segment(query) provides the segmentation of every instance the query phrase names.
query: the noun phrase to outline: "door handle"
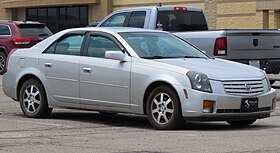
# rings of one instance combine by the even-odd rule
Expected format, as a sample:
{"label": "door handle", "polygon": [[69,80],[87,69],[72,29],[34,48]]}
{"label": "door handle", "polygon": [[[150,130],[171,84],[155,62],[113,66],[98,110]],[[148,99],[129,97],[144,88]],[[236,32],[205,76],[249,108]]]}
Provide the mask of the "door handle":
{"label": "door handle", "polygon": [[44,67],[47,68],[52,68],[52,63],[44,63]]}
{"label": "door handle", "polygon": [[83,73],[91,73],[92,71],[92,69],[90,68],[84,68],[82,69]]}

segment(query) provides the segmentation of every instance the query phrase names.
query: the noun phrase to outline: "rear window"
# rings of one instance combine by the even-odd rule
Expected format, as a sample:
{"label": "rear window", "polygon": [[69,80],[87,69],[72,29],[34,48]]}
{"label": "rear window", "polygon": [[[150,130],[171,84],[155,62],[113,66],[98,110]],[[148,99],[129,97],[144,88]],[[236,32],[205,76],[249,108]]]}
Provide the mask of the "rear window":
{"label": "rear window", "polygon": [[22,37],[39,36],[48,36],[52,35],[52,33],[45,25],[41,24],[21,24],[19,25],[18,26],[19,30],[22,36]]}
{"label": "rear window", "polygon": [[208,30],[208,29],[205,17],[203,13],[204,12],[190,11],[160,11],[158,14],[157,24],[157,28],[161,28],[165,31],[173,31],[177,32],[186,31]]}

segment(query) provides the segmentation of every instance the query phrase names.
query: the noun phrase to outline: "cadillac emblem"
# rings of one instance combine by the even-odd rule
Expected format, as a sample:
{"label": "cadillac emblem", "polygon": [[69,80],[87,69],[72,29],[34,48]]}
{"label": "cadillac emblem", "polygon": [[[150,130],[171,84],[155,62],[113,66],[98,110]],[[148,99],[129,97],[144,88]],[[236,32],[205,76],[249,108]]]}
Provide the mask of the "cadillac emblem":
{"label": "cadillac emblem", "polygon": [[245,87],[246,91],[251,91],[252,87],[250,84],[245,84]]}

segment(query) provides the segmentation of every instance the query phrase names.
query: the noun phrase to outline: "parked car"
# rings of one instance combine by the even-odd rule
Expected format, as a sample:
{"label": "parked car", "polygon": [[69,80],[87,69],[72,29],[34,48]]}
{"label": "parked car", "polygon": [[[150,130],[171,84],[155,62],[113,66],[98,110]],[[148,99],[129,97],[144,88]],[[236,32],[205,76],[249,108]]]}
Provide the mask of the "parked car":
{"label": "parked car", "polygon": [[21,48],[27,48],[31,47],[44,39],[49,36],[53,33],[47,28],[45,24],[37,22],[23,21],[6,21],[1,20],[0,23],[0,74],[2,74],[6,71],[4,71],[7,55],[14,49]]}
{"label": "parked car", "polygon": [[190,42],[206,52],[208,55],[216,57],[230,60],[254,66],[266,71],[272,83],[277,80],[280,80],[280,75],[278,75],[280,70],[280,30],[208,30],[208,24],[202,9],[190,7],[162,6],[157,6],[138,8],[131,8],[115,11],[103,19],[97,26],[100,27],[135,27],[139,28],[163,30],[172,32]]}
{"label": "parked car", "polygon": [[184,40],[170,33],[151,30],[128,28],[79,28],[62,31],[48,38],[29,49],[19,49],[8,57],[8,68],[3,77],[3,89],[5,94],[15,100],[20,102],[21,109],[26,116],[35,118],[48,116],[54,107],[60,107],[113,112],[119,112],[139,114],[146,114],[151,124],[157,129],[171,129],[179,127],[184,124],[184,120],[211,120],[226,121],[230,124],[246,126],[252,124],[258,119],[266,118],[275,110],[276,98],[275,90],[271,88],[264,71],[247,65],[221,59],[211,58]]}

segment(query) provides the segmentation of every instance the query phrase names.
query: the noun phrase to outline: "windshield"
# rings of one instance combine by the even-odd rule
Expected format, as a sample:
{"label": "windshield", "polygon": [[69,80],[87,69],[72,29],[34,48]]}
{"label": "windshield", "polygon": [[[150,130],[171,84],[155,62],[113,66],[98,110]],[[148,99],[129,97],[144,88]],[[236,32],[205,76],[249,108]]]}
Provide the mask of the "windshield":
{"label": "windshield", "polygon": [[138,55],[139,57],[144,58],[156,59],[157,58],[209,58],[197,49],[186,42],[169,33],[144,32],[138,33],[120,33],[120,34],[125,40],[134,50]]}
{"label": "windshield", "polygon": [[189,31],[208,30],[207,24],[204,16],[203,12],[191,11],[159,11],[158,15],[157,24],[157,28],[161,28],[165,31],[172,31],[176,32]]}

